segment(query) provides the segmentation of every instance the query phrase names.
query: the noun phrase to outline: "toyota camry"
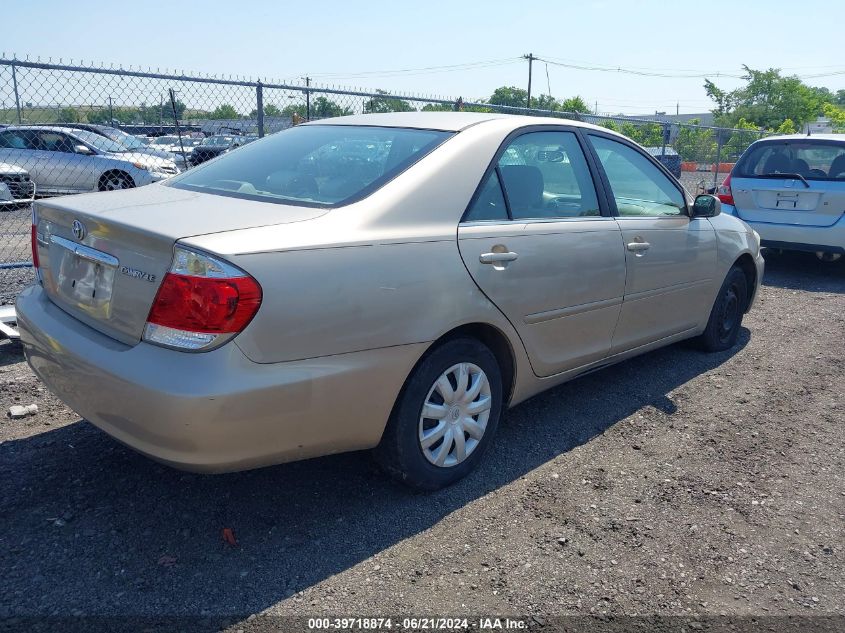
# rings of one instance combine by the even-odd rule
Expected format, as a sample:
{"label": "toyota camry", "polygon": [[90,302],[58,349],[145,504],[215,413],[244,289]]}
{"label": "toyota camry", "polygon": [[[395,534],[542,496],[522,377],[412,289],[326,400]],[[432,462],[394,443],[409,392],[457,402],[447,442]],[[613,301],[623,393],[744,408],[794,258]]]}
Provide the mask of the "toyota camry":
{"label": "toyota camry", "polygon": [[720,201],[711,195],[691,199],[671,174],[644,149],[610,130],[574,121],[478,113],[398,113],[343,117],[297,126],[255,142],[166,181],[142,188],[37,201],[33,207],[32,246],[39,279],[16,302],[27,361],[47,386],[79,414],[130,447],[172,466],[204,472],[233,471],[344,451],[371,449],[386,472],[414,487],[431,490],[452,483],[473,470],[487,449],[505,409],[579,375],[683,339],[694,339],[703,350],[720,352],[735,345],[744,313],[751,308],[764,270],[758,235],[738,218],[720,214]]}

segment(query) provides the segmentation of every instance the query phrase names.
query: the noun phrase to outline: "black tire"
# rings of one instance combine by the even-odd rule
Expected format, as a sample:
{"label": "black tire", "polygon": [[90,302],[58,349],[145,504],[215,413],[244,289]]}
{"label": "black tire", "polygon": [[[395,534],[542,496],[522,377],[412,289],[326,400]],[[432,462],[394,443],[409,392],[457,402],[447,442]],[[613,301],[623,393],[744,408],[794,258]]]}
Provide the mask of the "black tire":
{"label": "black tire", "polygon": [[736,344],[748,298],[748,282],[743,270],[737,266],[733,266],[728,273],[721,287],[713,306],[705,331],[695,340],[702,350],[709,352],[720,352],[731,348]]}
{"label": "black tire", "polygon": [[103,174],[98,181],[98,190],[102,191],[121,190],[135,187],[134,181],[130,175],[121,171],[111,171]]}
{"label": "black tire", "polygon": [[[374,451],[374,457],[384,471],[397,480],[415,489],[431,491],[447,486],[463,478],[477,466],[496,432],[502,409],[502,377],[496,358],[486,346],[471,338],[460,338],[447,341],[429,353],[417,366],[408,378],[395,404],[381,441]],[[490,409],[483,434],[463,461],[450,466],[437,466],[424,455],[420,437],[424,424],[439,424],[435,421],[421,420],[423,407],[433,394],[435,382],[452,367],[462,363],[470,363],[483,371],[489,384]],[[468,444],[473,439],[461,430],[461,435]],[[445,425],[451,420],[443,419]]]}

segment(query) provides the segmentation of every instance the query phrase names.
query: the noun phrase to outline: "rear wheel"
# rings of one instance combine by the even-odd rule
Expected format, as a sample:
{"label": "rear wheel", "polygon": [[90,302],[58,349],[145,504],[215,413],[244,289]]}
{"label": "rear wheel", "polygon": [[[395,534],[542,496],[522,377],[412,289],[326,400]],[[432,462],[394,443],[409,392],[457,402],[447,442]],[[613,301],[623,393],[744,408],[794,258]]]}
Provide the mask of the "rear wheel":
{"label": "rear wheel", "polygon": [[453,483],[464,477],[477,466],[495,433],[501,413],[502,401],[501,374],[495,357],[489,349],[474,339],[462,338],[448,341],[433,351],[417,366],[408,379],[395,406],[381,442],[374,452],[377,461],[388,474],[411,487],[424,490],[435,490]]}
{"label": "rear wheel", "polygon": [[98,189],[101,191],[107,191],[127,189],[135,186],[133,179],[127,173],[118,171],[105,172],[100,178],[98,185]]}
{"label": "rear wheel", "polygon": [[703,350],[710,352],[724,351],[734,346],[737,340],[748,298],[748,283],[744,272],[740,267],[734,266],[730,270],[718,294],[710,315],[705,331],[696,341]]}

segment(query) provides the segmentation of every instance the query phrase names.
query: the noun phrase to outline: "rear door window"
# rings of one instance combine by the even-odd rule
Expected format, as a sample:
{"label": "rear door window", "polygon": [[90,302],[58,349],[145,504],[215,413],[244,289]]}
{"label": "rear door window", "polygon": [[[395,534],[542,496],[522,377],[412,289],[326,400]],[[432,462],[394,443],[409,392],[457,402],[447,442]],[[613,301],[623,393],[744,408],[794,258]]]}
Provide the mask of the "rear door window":
{"label": "rear door window", "polygon": [[811,138],[804,140],[791,140],[779,142],[764,142],[753,145],[740,160],[735,169],[735,177],[752,177],[769,176],[779,174],[797,174],[808,180],[845,180],[845,143],[815,140]]}
{"label": "rear door window", "polygon": [[523,134],[514,139],[501,155],[498,167],[513,219],[533,219],[601,216],[593,181],[585,157],[575,134],[571,132],[543,131]]}

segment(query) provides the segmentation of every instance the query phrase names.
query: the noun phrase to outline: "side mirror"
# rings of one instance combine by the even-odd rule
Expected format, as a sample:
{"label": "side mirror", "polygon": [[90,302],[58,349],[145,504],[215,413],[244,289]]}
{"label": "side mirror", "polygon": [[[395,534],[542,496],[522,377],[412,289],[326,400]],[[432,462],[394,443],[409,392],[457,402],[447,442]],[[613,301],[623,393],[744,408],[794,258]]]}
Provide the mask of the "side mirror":
{"label": "side mirror", "polygon": [[700,218],[715,217],[721,213],[721,202],[715,195],[703,194],[696,197],[691,210],[691,218]]}
{"label": "side mirror", "polygon": [[74,145],[74,152],[78,154],[89,156],[96,153],[87,146],[80,144],[76,144],[78,145]]}

